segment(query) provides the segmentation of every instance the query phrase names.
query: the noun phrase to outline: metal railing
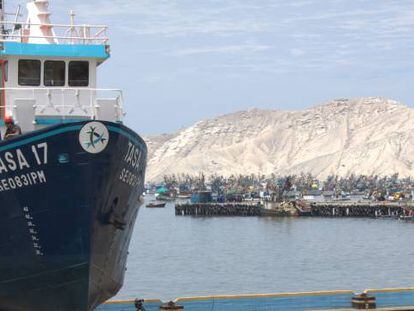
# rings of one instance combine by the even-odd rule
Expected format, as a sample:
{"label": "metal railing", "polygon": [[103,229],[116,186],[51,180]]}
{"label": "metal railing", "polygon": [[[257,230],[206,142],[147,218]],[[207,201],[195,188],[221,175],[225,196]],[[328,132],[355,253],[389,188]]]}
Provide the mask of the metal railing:
{"label": "metal railing", "polygon": [[30,88],[32,87],[9,88],[0,88],[0,93],[5,93],[1,95],[5,99],[6,105],[0,108],[5,109],[6,113],[14,115],[16,109],[15,100],[33,100],[35,103],[34,107],[36,116],[58,116],[63,119],[75,116],[81,116],[95,119],[99,117],[99,111],[102,107],[100,105],[105,104],[104,100],[109,100],[114,103],[113,107],[116,114],[114,120],[121,121],[124,115],[123,104],[124,100],[122,90],[118,89],[82,88],[63,88],[55,87],[51,88],[43,87]]}
{"label": "metal railing", "polygon": [[[67,44],[98,45],[107,45],[109,40],[107,33],[108,27],[105,25],[78,25],[56,24],[41,24],[25,23],[13,21],[0,21],[0,27],[5,29],[3,34],[0,34],[0,42],[19,42],[24,43],[31,39],[53,39],[56,44]],[[36,36],[28,34],[28,26],[48,27],[52,27],[55,33],[55,36]]]}

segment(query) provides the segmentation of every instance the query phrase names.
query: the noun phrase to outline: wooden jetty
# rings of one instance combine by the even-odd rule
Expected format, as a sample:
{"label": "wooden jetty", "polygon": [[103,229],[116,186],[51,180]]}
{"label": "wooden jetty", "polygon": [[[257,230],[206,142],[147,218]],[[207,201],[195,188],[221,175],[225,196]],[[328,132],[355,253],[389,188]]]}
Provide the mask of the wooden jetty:
{"label": "wooden jetty", "polygon": [[322,217],[360,217],[383,218],[398,218],[414,214],[414,202],[369,202],[365,201],[351,202],[347,201],[321,202],[316,202],[305,205],[303,202],[293,202],[275,203],[272,208],[264,208],[264,204],[247,202],[235,203],[221,203],[179,204],[175,205],[175,212],[177,216],[199,216],[203,217],[224,216],[256,216],[293,217],[299,216]]}

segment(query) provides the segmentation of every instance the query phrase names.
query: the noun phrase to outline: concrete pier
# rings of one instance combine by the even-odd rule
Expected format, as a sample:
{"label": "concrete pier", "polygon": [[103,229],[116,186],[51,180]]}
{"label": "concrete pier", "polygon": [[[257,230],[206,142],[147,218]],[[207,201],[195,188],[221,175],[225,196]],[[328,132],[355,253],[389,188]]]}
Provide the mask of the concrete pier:
{"label": "concrete pier", "polygon": [[[358,310],[352,306],[352,301],[357,297],[361,297],[361,294],[356,294],[351,290],[338,290],[334,291],[305,292],[299,293],[282,293],[268,294],[230,295],[195,297],[184,297],[175,299],[172,303],[163,304],[160,300],[145,300],[143,303],[143,309],[147,311],[160,311],[161,307],[182,307],[186,311],[206,311],[204,310],[219,311],[223,310],[230,311],[273,310],[283,310],[344,311]],[[376,310],[389,311],[403,311],[414,310],[414,288],[392,288],[390,289],[371,289],[362,291],[371,302],[375,296]],[[136,311],[133,300],[131,301],[113,301],[98,307],[97,311]]]}

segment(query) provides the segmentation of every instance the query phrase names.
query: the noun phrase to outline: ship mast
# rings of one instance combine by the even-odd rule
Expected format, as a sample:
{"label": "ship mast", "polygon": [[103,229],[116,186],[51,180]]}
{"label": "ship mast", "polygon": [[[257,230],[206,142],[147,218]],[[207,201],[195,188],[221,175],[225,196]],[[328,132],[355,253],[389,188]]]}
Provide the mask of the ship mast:
{"label": "ship mast", "polygon": [[28,24],[27,29],[29,33],[28,43],[43,44],[53,44],[57,43],[57,39],[55,38],[55,34],[50,19],[49,4],[49,0],[36,0],[28,2],[26,6],[28,11]]}
{"label": "ship mast", "polygon": [[4,19],[4,0],[0,0],[0,35],[1,39],[3,39],[4,31],[4,23],[3,25]]}

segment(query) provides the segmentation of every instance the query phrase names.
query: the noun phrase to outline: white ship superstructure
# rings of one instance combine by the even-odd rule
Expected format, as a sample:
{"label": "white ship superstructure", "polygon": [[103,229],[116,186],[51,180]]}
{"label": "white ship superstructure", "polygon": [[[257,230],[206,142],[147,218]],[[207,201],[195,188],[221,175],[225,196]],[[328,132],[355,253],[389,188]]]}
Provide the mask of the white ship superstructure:
{"label": "white ship superstructure", "polygon": [[27,5],[28,16],[26,21],[20,21],[19,9],[15,14],[4,14],[4,4],[2,0],[1,3],[0,64],[0,114],[2,119],[6,116],[12,116],[25,132],[37,129],[49,125],[91,119],[120,122],[123,116],[122,101],[122,91],[115,89],[98,89],[97,84],[97,67],[110,57],[106,25],[75,25],[74,20],[74,12],[70,13],[68,24],[51,24],[49,8],[49,1],[45,0],[30,1]]}

